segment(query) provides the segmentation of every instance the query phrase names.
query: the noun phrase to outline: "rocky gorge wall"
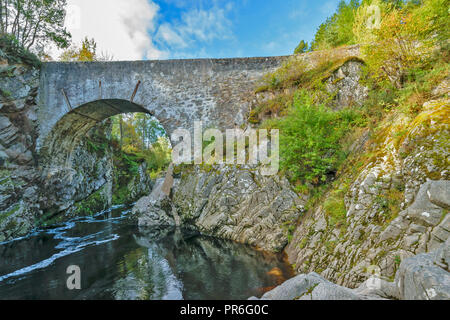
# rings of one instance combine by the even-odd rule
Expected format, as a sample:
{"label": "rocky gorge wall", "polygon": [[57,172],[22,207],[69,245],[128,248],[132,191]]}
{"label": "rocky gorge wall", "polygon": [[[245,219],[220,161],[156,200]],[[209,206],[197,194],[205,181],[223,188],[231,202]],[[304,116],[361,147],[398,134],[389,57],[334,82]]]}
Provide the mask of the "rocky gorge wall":
{"label": "rocky gorge wall", "polygon": [[[450,300],[450,278],[449,274],[450,252],[450,238],[436,250],[429,253],[424,253],[405,259],[400,265],[393,282],[388,282],[374,275],[355,289],[351,289],[334,284],[318,274],[314,272],[299,275],[285,282],[281,285],[263,295],[261,300],[387,300],[391,299],[404,300]],[[255,296],[249,300],[258,300]]]}
{"label": "rocky gorge wall", "polygon": [[[320,280],[316,282],[306,279],[305,292],[313,291],[315,285],[323,282],[325,287],[309,298],[342,298],[349,297],[361,299],[376,298],[412,299],[447,299],[449,292],[448,262],[441,263],[433,258],[436,250],[448,253],[450,193],[449,159],[450,147],[448,86],[444,84],[434,91],[434,99],[425,103],[420,113],[414,116],[400,112],[392,113],[371,136],[367,130],[361,130],[349,150],[348,162],[325,194],[311,206],[307,195],[297,194],[284,176],[260,177],[257,168],[238,166],[193,166],[180,168],[181,174],[176,175],[171,195],[167,196],[156,187],[152,195],[139,201],[133,212],[140,226],[187,224],[207,234],[249,244],[265,250],[284,251],[298,274],[314,273]],[[327,80],[327,90],[336,94],[332,105],[337,108],[352,101],[358,104],[367,97],[367,89],[360,85],[360,69],[363,62],[351,61],[338,68]],[[385,293],[373,293],[363,283],[375,275],[383,281]],[[329,294],[328,285],[332,286],[334,296]],[[429,279],[420,273],[431,272]],[[338,285],[359,289],[351,291]],[[161,179],[159,189],[164,185]]]}
{"label": "rocky gorge wall", "polygon": [[[330,280],[349,287],[354,287],[365,281],[374,270],[384,278],[392,280],[402,261],[417,254],[433,251],[448,239],[450,232],[450,218],[447,213],[450,207],[450,183],[448,155],[450,150],[449,113],[449,99],[444,98],[426,103],[423,112],[413,119],[398,116],[385,127],[382,134],[372,146],[368,147],[368,153],[371,158],[367,164],[359,169],[354,176],[350,175],[337,181],[335,188],[324,197],[325,201],[340,196],[345,203],[345,214],[339,217],[333,216],[333,207],[327,209],[327,202],[318,205],[300,221],[290,244],[286,249],[291,261],[299,273],[317,272]],[[402,137],[397,136],[398,129],[402,127]]]}
{"label": "rocky gorge wall", "polygon": [[[350,149],[350,170],[341,174],[320,201],[308,208],[308,196],[296,193],[284,176],[263,177],[257,168],[242,166],[195,166],[175,168],[173,187],[169,196],[163,192],[164,179],[157,182],[150,195],[139,200],[133,211],[133,217],[141,227],[160,225],[187,225],[214,236],[252,245],[261,249],[280,252],[284,250],[298,273],[314,272],[324,279],[352,288],[358,287],[375,272],[388,282],[398,277],[409,278],[411,273],[402,270],[402,265],[410,271],[416,268],[415,257],[448,247],[450,228],[448,215],[450,194],[449,152],[450,148],[448,87],[434,93],[434,99],[425,104],[420,114],[410,117],[400,113],[394,114],[373,137],[363,131]],[[108,121],[92,130],[75,151],[71,162],[65,167],[39,167],[36,150],[38,110],[36,99],[39,88],[39,71],[20,65],[10,65],[3,60],[0,65],[0,242],[26,234],[35,226],[101,210],[112,204],[115,178],[112,150],[107,143],[110,131]],[[327,90],[335,94],[334,106],[364,99],[368,91],[359,84],[361,62],[351,61],[335,71],[327,81]],[[126,194],[135,199],[150,192],[153,183],[146,174],[145,164],[140,164],[138,176],[130,177],[125,183]],[[448,266],[444,263],[442,280],[448,282]],[[428,256],[426,260],[434,266],[437,262]],[[431,283],[428,289],[433,289],[440,283]]]}
{"label": "rocky gorge wall", "polygon": [[32,227],[34,222],[30,211],[36,210],[36,204],[29,207],[25,204],[36,198],[37,189],[34,185],[39,177],[35,169],[36,164],[34,151],[37,135],[37,110],[36,97],[38,93],[39,77],[39,71],[20,65],[11,65],[3,59],[0,63],[0,181],[0,241],[19,235],[25,235]]}

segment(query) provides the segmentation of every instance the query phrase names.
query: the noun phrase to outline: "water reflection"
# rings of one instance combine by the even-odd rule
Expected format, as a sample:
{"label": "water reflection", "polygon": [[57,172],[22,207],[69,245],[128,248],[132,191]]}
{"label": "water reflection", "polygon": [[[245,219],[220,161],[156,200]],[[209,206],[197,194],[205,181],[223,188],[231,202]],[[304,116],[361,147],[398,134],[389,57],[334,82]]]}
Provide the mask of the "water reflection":
{"label": "water reflection", "polygon": [[[290,267],[277,256],[260,252],[246,246],[199,235],[192,231],[167,229],[139,229],[126,223],[127,208],[116,208],[91,218],[81,218],[51,229],[39,230],[30,237],[16,241],[0,244],[0,299],[115,299],[119,300],[210,299],[245,299],[253,295],[262,295],[264,291],[278,284],[292,275]],[[71,291],[66,288],[66,268],[70,265],[80,265],[82,290]]]}

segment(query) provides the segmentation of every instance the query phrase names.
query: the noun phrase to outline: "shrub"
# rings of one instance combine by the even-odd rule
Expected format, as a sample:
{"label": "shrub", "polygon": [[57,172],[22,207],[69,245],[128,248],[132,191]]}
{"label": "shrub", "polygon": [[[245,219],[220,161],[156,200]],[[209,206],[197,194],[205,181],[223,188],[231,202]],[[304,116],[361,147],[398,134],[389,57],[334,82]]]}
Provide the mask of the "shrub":
{"label": "shrub", "polygon": [[23,63],[30,66],[38,68],[42,64],[38,57],[29,51],[19,45],[19,43],[15,37],[11,35],[5,34],[0,34],[0,58],[7,59],[11,63]]}
{"label": "shrub", "polygon": [[293,182],[320,184],[326,181],[329,175],[334,174],[345,155],[340,145],[340,141],[356,122],[360,115],[354,111],[348,110],[334,111],[323,105],[314,105],[310,96],[306,91],[300,90],[295,93],[292,105],[284,118],[268,120],[264,123],[263,127],[280,129],[280,163],[281,167]]}

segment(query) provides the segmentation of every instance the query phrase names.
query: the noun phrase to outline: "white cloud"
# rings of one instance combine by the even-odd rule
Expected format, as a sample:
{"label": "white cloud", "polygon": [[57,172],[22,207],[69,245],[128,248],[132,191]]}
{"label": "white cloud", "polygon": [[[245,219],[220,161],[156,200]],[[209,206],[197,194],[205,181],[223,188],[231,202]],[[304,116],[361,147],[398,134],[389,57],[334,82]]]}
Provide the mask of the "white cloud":
{"label": "white cloud", "polygon": [[[68,0],[66,25],[72,36],[72,42],[78,46],[85,37],[96,39],[98,54],[103,52],[113,55],[114,60],[130,60],[155,59],[199,57],[207,56],[202,44],[218,39],[233,39],[232,24],[228,17],[232,7],[231,2],[221,7],[214,3],[212,6],[202,5],[191,7],[192,3],[181,0],[164,0],[171,4],[184,9],[179,19],[166,22],[160,14],[160,7],[152,0]],[[61,51],[51,50],[51,55],[56,58],[60,55]],[[162,20],[162,24],[157,24]]]}
{"label": "white cloud", "polygon": [[[98,52],[106,51],[114,56],[114,60],[140,60],[146,57],[150,59],[160,59],[166,57],[166,53],[162,52],[154,45],[150,34],[156,30],[156,20],[159,9],[158,5],[151,1],[143,0],[110,0],[106,1],[78,0],[68,0],[69,12],[72,12],[66,21],[67,26],[72,35],[72,39],[75,44],[79,44],[85,37],[94,38],[97,43],[97,48]],[[75,16],[79,14],[79,19]]]}
{"label": "white cloud", "polygon": [[157,37],[158,37],[160,41],[162,41],[171,46],[175,46],[180,48],[184,48],[187,47],[187,44],[179,34],[173,30],[170,24],[164,23],[166,24],[161,25],[158,31]]}
{"label": "white cloud", "polygon": [[180,20],[175,22],[163,24],[157,31],[155,39],[161,44],[170,48],[182,49],[191,46],[195,42],[209,42],[216,39],[231,39],[233,34],[231,29],[232,25],[231,21],[226,17],[232,6],[228,5],[223,8],[215,6],[207,10],[195,8],[183,13]]}

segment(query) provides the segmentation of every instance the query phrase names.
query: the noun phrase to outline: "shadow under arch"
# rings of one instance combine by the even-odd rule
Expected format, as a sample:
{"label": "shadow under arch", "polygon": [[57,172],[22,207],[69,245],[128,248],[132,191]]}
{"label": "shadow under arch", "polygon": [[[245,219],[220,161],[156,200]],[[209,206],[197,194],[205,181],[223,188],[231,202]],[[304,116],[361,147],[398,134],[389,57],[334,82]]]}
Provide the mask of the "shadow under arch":
{"label": "shadow under arch", "polygon": [[153,116],[153,114],[142,106],[127,100],[117,99],[103,99],[89,102],[71,110],[60,119],[52,129],[50,133],[46,138],[40,151],[40,165],[44,167],[69,167],[72,159],[72,155],[81,141],[95,125],[109,118],[119,114],[132,113],[145,113]]}

